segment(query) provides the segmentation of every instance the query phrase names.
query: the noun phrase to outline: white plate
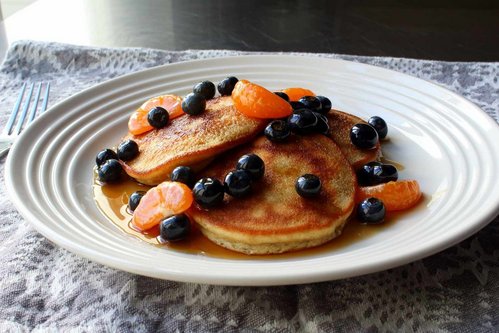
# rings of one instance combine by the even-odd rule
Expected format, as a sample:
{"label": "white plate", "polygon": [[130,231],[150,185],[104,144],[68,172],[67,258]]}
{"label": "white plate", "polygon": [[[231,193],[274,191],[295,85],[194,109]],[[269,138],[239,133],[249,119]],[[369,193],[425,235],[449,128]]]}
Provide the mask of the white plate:
{"label": "white plate", "polygon": [[[396,72],[358,63],[311,57],[273,56],[245,56],[187,62],[158,67],[115,79],[86,90],[54,106],[27,129],[10,151],[6,169],[7,186],[15,204],[24,217],[40,232],[52,241],[77,254],[121,270],[164,279],[226,285],[276,285],[314,282],[349,277],[382,270],[407,263],[440,251],[475,233],[498,214],[499,189],[497,185],[499,126],[479,108],[463,98],[439,86]],[[115,146],[127,129],[127,120],[131,112],[149,97],[163,93],[187,94],[195,83],[207,79],[216,82],[229,75],[248,79],[272,89],[295,86],[307,87],[319,94],[331,97],[334,107],[367,118],[372,115],[381,115],[388,122],[390,141],[384,145],[384,154],[390,159],[402,162],[406,167],[400,174],[400,178],[418,180],[426,198],[424,206],[405,215],[397,223],[370,237],[333,251],[312,256],[272,260],[228,260],[185,254],[149,245],[126,234],[105,218],[97,208],[92,196],[92,170],[96,153],[102,148]]]}

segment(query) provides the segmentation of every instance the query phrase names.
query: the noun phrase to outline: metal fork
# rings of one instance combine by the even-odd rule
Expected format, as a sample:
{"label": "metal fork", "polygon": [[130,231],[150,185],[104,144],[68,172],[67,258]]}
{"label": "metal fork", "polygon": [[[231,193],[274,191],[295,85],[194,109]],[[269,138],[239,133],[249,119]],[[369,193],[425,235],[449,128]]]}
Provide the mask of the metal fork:
{"label": "metal fork", "polygon": [[[32,99],[35,83],[31,83],[26,97],[24,99],[24,94],[28,84],[24,83],[21,90],[8,121],[0,135],[0,157],[7,153],[15,139],[21,132],[25,128],[34,120],[36,116],[42,113],[46,110],[48,101],[50,87],[50,83],[46,83],[38,82],[35,95]],[[41,110],[37,113],[37,109],[41,94],[43,85],[45,85],[45,91],[43,95]],[[31,100],[33,104],[30,110],[29,108]],[[22,109],[18,119],[18,115],[22,105]]]}

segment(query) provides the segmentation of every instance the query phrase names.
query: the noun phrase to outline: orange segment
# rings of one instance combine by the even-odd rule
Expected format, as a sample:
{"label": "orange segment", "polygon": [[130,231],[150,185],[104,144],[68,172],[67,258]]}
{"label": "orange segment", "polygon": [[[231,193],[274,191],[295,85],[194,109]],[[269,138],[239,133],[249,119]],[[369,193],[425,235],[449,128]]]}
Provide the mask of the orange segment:
{"label": "orange segment", "polygon": [[147,119],[148,111],[146,113],[146,111],[142,109],[137,109],[131,116],[128,123],[128,128],[130,133],[134,135],[137,135],[145,133],[153,129],[153,128],[149,123]]}
{"label": "orange segment", "polygon": [[166,181],[148,190],[141,200],[134,212],[132,220],[132,224],[141,231],[147,230],[159,224],[162,219],[172,215],[179,214],[187,210],[191,205],[193,201],[193,197],[192,192],[187,185],[179,182],[174,182]]}
{"label": "orange segment", "polygon": [[390,181],[390,182],[374,186],[364,187],[359,187],[356,193],[356,202],[359,203],[365,199],[373,197],[380,199],[384,204],[387,211],[395,211],[408,209],[418,203],[422,196],[418,182],[415,180],[403,180],[399,181]]}
{"label": "orange segment", "polygon": [[178,96],[174,95],[162,95],[150,99],[141,105],[131,116],[128,123],[129,132],[134,135],[138,135],[149,131],[153,129],[153,128],[149,123],[147,119],[148,112],[153,108],[158,106],[162,107],[168,111],[169,115],[169,119],[173,119],[183,114],[182,107],[181,109],[182,98]]}
{"label": "orange segment", "polygon": [[231,94],[234,104],[239,111],[249,117],[270,119],[286,117],[292,113],[292,108],[290,104],[280,97],[263,87],[245,80],[239,80]]}
{"label": "orange segment", "polygon": [[297,101],[301,98],[305,96],[315,96],[315,93],[310,90],[304,88],[294,87],[292,88],[288,88],[281,90],[283,92],[287,94],[290,99],[290,101]]}
{"label": "orange segment", "polygon": [[148,112],[153,108],[157,106],[162,107],[168,111],[170,119],[173,119],[183,114],[181,106],[182,101],[182,97],[175,95],[170,94],[166,95],[163,95],[152,98],[145,102],[140,108],[146,110]]}

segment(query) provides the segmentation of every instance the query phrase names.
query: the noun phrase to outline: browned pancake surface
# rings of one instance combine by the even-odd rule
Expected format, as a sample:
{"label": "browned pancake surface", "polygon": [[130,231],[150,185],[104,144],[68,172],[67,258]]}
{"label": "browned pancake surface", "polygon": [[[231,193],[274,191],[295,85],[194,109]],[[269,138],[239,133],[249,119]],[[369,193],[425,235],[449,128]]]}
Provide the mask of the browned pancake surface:
{"label": "browned pancake surface", "polygon": [[381,156],[381,147],[379,141],[373,149],[361,149],[352,144],[350,138],[350,130],[355,124],[362,123],[367,123],[359,117],[347,113],[335,110],[331,110],[327,115],[331,131],[331,137],[341,150],[354,169],[358,169],[368,162],[378,160]]}
{"label": "browned pancake surface", "polygon": [[155,185],[167,179],[174,168],[179,165],[199,167],[218,154],[233,147],[250,140],[263,130],[267,122],[263,120],[250,118],[237,111],[233,104],[231,97],[220,97],[207,101],[206,111],[199,115],[195,116],[184,115],[172,120],[166,127],[158,130],[156,129],[142,135],[134,136],[129,134],[123,139],[131,139],[137,142],[139,149],[139,155],[134,159],[124,163],[124,168],[127,174],[141,183]]}
{"label": "browned pancake surface", "polygon": [[[265,161],[265,176],[254,184],[253,193],[243,198],[233,198],[227,195],[221,207],[204,210],[196,206],[190,209],[190,215],[200,226],[204,234],[217,243],[237,251],[249,253],[274,253],[318,245],[331,239],[338,234],[352,211],[355,188],[355,177],[349,164],[337,146],[329,139],[321,135],[293,136],[285,143],[274,143],[262,136],[250,144],[224,154],[203,171],[203,175],[219,178],[222,182],[227,173],[234,169],[238,158],[247,153],[255,153]],[[312,198],[301,198],[295,190],[295,182],[298,177],[307,173],[315,174],[321,178],[323,186],[320,194]]]}

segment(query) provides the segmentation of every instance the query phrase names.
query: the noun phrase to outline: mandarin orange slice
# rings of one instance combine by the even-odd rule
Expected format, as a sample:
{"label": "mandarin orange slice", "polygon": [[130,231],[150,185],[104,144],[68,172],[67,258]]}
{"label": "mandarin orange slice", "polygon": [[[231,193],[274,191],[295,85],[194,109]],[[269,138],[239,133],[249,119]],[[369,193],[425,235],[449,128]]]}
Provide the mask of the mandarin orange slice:
{"label": "mandarin orange slice", "polygon": [[297,101],[301,98],[305,96],[316,96],[315,93],[308,89],[296,87],[291,87],[293,88],[287,88],[280,91],[283,92],[287,94],[290,99],[290,101]]}
{"label": "mandarin orange slice", "polygon": [[356,203],[359,203],[365,199],[372,197],[380,199],[384,203],[386,211],[393,211],[404,210],[412,207],[420,201],[422,194],[418,182],[415,180],[402,180],[398,181],[392,181],[378,185],[366,187],[359,187],[356,193]]}
{"label": "mandarin orange slice", "polygon": [[231,95],[237,110],[249,117],[256,118],[270,119],[286,117],[292,113],[292,106],[286,101],[272,92],[263,87],[245,80],[240,80],[235,86]]}
{"label": "mandarin orange slice", "polygon": [[147,119],[147,115],[151,109],[158,106],[162,107],[168,111],[170,120],[175,118],[183,114],[182,107],[181,109],[182,98],[179,96],[169,94],[155,97],[148,100],[139,107],[131,116],[128,123],[128,127],[130,134],[137,135],[145,133],[153,129],[153,128],[149,123]]}
{"label": "mandarin orange slice", "polygon": [[193,201],[193,197],[191,189],[183,183],[177,182],[166,181],[148,190],[133,213],[132,223],[138,230],[143,231],[150,229],[155,226],[158,225],[163,218],[184,212],[190,207]]}

